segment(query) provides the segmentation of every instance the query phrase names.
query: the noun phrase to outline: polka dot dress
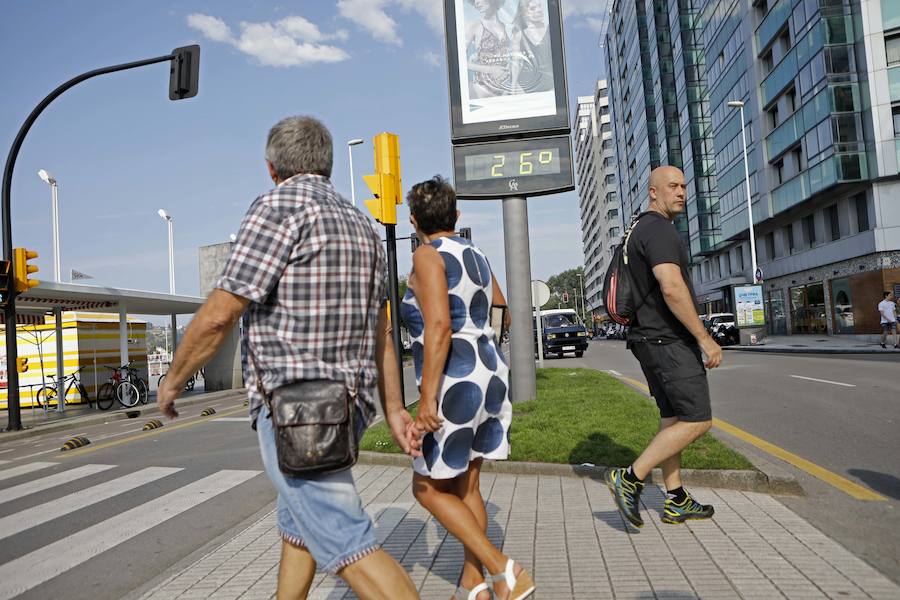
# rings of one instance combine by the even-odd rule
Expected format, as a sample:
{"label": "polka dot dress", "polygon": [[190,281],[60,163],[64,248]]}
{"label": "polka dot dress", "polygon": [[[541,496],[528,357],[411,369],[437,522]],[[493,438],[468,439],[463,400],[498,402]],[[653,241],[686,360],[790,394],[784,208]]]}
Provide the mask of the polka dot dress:
{"label": "polka dot dress", "polygon": [[[451,347],[438,394],[438,413],[444,424],[440,430],[426,434],[423,439],[422,456],[414,459],[413,467],[417,473],[436,479],[447,479],[455,477],[466,471],[471,460],[481,457],[496,460],[507,459],[509,451],[508,435],[512,413],[508,392],[508,367],[496,341],[489,320],[492,281],[490,268],[484,254],[468,241],[457,237],[444,237],[431,242],[444,261],[448,286],[452,336]],[[423,359],[424,319],[413,290],[409,288],[401,304],[401,316],[413,339],[412,347],[417,383],[421,385]]]}

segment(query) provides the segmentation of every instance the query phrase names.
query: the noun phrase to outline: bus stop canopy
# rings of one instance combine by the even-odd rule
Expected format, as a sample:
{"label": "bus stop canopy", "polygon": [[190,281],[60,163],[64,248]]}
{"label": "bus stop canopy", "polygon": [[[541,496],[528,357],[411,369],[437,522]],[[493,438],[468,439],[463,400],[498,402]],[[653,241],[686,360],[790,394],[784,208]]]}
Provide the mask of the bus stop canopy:
{"label": "bus stop canopy", "polygon": [[[59,386],[63,385],[62,311],[119,313],[119,339],[121,364],[129,363],[127,314],[156,315],[170,315],[172,324],[173,348],[175,344],[176,326],[176,314],[194,314],[204,303],[204,298],[197,297],[78,284],[42,281],[40,285],[18,296],[16,300],[17,324],[43,323],[45,315],[50,312],[54,313],[57,331],[57,381]],[[64,411],[63,391],[61,386],[59,394],[58,410]]]}

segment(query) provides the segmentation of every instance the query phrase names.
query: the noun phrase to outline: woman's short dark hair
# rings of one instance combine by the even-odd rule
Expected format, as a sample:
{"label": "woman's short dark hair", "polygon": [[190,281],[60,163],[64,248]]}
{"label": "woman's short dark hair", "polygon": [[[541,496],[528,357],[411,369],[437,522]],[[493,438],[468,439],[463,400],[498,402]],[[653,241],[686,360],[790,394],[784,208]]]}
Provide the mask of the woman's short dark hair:
{"label": "woman's short dark hair", "polygon": [[432,178],[414,185],[407,194],[407,201],[410,212],[422,232],[429,235],[441,231],[454,231],[457,219],[456,195],[452,186],[441,175],[437,175]]}

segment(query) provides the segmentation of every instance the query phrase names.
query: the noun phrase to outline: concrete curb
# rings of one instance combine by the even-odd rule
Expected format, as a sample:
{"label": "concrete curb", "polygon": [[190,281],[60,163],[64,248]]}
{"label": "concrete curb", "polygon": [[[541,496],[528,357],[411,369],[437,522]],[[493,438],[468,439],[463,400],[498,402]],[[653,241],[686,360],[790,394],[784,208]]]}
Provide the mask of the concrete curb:
{"label": "concrete curb", "polygon": [[[74,427],[119,420],[144,417],[159,414],[159,408],[154,402],[146,405],[139,405],[131,409],[118,409],[114,411],[99,412],[79,417],[65,418],[49,423],[36,425],[20,431],[6,431],[0,432],[0,443],[50,433],[61,431]],[[205,393],[200,395],[178,400],[175,405],[180,408],[202,404],[234,396],[244,397],[247,393],[245,388]],[[130,418],[129,414],[135,415]]]}
{"label": "concrete curb", "polygon": [[[768,475],[762,471],[748,470],[707,470],[683,469],[680,473],[685,484],[696,487],[704,487],[759,492],[770,494],[804,496],[804,492],[796,480],[790,476]],[[537,475],[567,477],[587,477],[600,480],[608,467],[589,465],[579,465],[502,461],[484,461],[482,471],[493,473],[521,475]],[[362,451],[359,457],[359,463],[372,465],[410,467],[412,463],[407,455]],[[647,481],[662,481],[662,472],[655,468]]]}
{"label": "concrete curb", "polygon": [[740,346],[724,346],[723,350],[743,352],[760,352],[790,354],[854,354],[891,355],[900,356],[900,351],[892,349],[870,348],[841,348],[783,347],[752,346],[748,347]]}

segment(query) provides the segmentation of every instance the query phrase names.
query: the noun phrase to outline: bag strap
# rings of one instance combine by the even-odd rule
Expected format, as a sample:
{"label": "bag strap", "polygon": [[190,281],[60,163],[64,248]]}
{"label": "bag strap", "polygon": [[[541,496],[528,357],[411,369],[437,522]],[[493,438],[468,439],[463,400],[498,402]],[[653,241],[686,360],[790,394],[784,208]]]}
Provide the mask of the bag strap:
{"label": "bag strap", "polygon": [[[370,318],[369,313],[369,309],[374,291],[376,279],[378,272],[378,246],[375,246],[372,272],[373,274],[368,289],[366,302],[364,306],[364,322],[360,345],[357,352],[359,369],[357,370],[354,378],[353,385],[349,390],[351,397],[355,398],[357,394],[360,380],[363,369],[363,358],[362,354],[368,332]],[[252,364],[256,380],[256,388],[267,404],[270,402],[270,397],[266,392],[262,384],[261,373],[249,340],[249,332],[248,330],[247,348],[249,357]]]}
{"label": "bag strap", "polygon": [[[631,235],[633,232],[640,219],[650,213],[652,211],[646,211],[635,216],[630,224],[623,243],[623,257],[626,268],[630,271],[630,266],[628,262],[628,245]],[[635,306],[634,313],[634,317],[636,317],[638,309],[642,307],[653,292],[659,285],[658,279],[657,281],[655,277],[652,277],[654,283],[650,287],[648,291],[641,299],[639,303]]]}

